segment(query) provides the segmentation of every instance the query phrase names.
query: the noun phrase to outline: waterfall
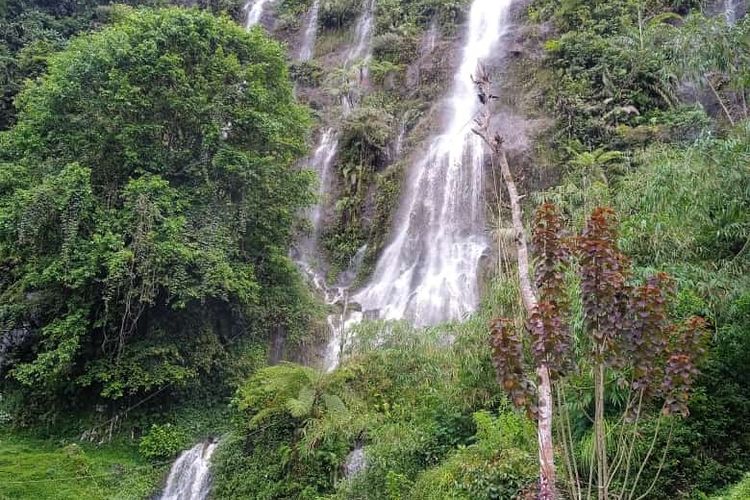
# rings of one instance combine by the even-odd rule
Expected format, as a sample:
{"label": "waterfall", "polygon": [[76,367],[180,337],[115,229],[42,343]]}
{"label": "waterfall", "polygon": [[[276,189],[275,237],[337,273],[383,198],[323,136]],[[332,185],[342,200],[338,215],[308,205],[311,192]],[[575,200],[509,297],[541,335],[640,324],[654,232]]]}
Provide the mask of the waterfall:
{"label": "waterfall", "polygon": [[439,34],[439,27],[436,21],[433,20],[428,31],[425,36],[420,47],[420,59],[432,53],[436,46]]}
{"label": "waterfall", "polygon": [[362,446],[358,445],[346,458],[343,468],[344,470],[344,477],[348,479],[353,477],[366,468],[367,464],[365,452]]}
{"label": "waterfall", "polygon": [[331,182],[331,168],[337,152],[339,135],[333,128],[327,128],[321,134],[318,145],[308,163],[316,173],[319,181],[318,188],[318,201],[307,213],[307,217],[311,225],[311,233],[299,239],[292,254],[298,266],[308,278],[316,289],[322,291],[326,296],[327,301],[330,294],[327,288],[324,274],[321,270],[320,262],[316,262],[316,258],[323,224],[323,208],[326,201],[326,196],[329,191]]}
{"label": "waterfall", "polygon": [[374,26],[375,0],[365,0],[365,8],[363,14],[359,19],[355,31],[355,42],[350,49],[347,58],[348,62],[353,62],[370,56],[371,43]]}
{"label": "waterfall", "polygon": [[246,18],[246,28],[248,29],[260,22],[265,6],[272,0],[248,0],[245,4],[243,8],[247,13]]}
{"label": "waterfall", "polygon": [[397,135],[395,140],[389,149],[389,157],[392,162],[394,162],[398,160],[402,154],[404,141],[406,134],[407,116],[403,116],[400,121]]}
{"label": "waterfall", "polygon": [[312,58],[317,35],[319,10],[320,8],[320,0],[315,0],[309,14],[306,27],[304,33],[298,59],[303,62],[308,61]]}
{"label": "waterfall", "polygon": [[[344,334],[353,322],[358,322],[362,319],[357,312],[348,310],[349,297],[348,290],[355,278],[364,258],[366,246],[360,249],[350,263],[349,268],[340,275],[336,284],[331,286],[326,282],[325,269],[319,258],[319,244],[324,220],[323,213],[327,195],[331,189],[332,169],[338,149],[340,131],[333,127],[327,127],[320,135],[319,141],[312,156],[308,160],[308,164],[318,175],[319,180],[318,193],[318,202],[307,214],[312,227],[311,235],[299,239],[291,254],[298,266],[315,288],[323,294],[326,304],[341,307],[341,312],[329,315],[327,320],[331,338],[324,353],[323,366],[329,370],[335,368],[338,361],[338,355]],[[366,7],[356,24],[354,42],[346,53],[345,68],[351,68],[357,61],[363,61],[356,87],[357,94],[366,80],[366,67],[370,54],[374,24],[375,0],[367,0]],[[315,0],[310,13],[301,51],[299,56],[300,60],[307,60],[312,56],[318,16],[319,0]],[[351,94],[342,99],[342,112],[345,117],[358,104],[358,97]]]}
{"label": "waterfall", "polygon": [[192,448],[181,453],[171,468],[164,491],[159,500],[203,500],[207,498],[211,487],[210,464],[210,459],[217,445],[214,441],[206,441],[198,444]]}
{"label": "waterfall", "polygon": [[314,251],[319,239],[322,228],[322,222],[323,204],[330,187],[331,177],[331,169],[338,147],[338,135],[333,128],[328,128],[323,131],[318,145],[312,157],[310,162],[319,179],[318,192],[318,203],[309,211],[309,219],[312,225],[312,237],[307,242],[309,251]]}
{"label": "waterfall", "polygon": [[736,21],[736,11],[734,3],[734,0],[724,0],[724,15],[728,24],[733,25]]}
{"label": "waterfall", "polygon": [[355,30],[355,39],[347,54],[346,62],[346,66],[350,67],[355,63],[359,63],[359,75],[355,89],[355,95],[342,102],[345,114],[350,112],[352,107],[356,106],[360,97],[357,93],[367,87],[369,78],[369,63],[371,58],[372,42],[372,38],[374,30],[375,10],[375,0],[365,0],[365,8],[357,23]]}
{"label": "waterfall", "polygon": [[485,236],[483,193],[484,151],[482,142],[470,129],[479,104],[471,78],[483,60],[489,58],[508,27],[511,0],[474,0],[470,10],[468,28],[460,66],[454,78],[454,88],[448,100],[450,118],[442,134],[432,139],[427,153],[412,169],[391,242],[381,255],[370,283],[351,299],[360,304],[365,312],[371,311],[383,319],[408,319],[418,327],[461,318],[475,309],[479,303],[478,276],[479,262],[489,246]]}
{"label": "waterfall", "polygon": [[423,34],[418,53],[419,55],[418,59],[408,66],[406,77],[408,87],[414,87],[420,84],[422,70],[425,64],[431,60],[440,35],[440,30],[437,22],[433,20],[428,31]]}
{"label": "waterfall", "polygon": [[[331,168],[338,150],[339,132],[333,128],[328,128],[323,131],[313,155],[309,160],[309,164],[319,177],[318,198],[318,203],[309,211],[308,216],[312,226],[312,235],[301,240],[298,244],[296,259],[298,264],[311,280],[316,288],[324,292],[330,304],[339,293],[329,290],[321,273],[320,266],[314,264],[314,258],[316,254],[323,222],[323,205],[331,183]],[[369,53],[372,39],[372,29],[374,25],[374,0],[368,0],[367,7],[357,24],[354,47],[348,51],[345,65],[348,67],[360,58]],[[345,100],[342,104],[344,116],[352,110]],[[317,17],[317,12],[312,12],[310,18]],[[317,8],[314,4],[313,11]]]}

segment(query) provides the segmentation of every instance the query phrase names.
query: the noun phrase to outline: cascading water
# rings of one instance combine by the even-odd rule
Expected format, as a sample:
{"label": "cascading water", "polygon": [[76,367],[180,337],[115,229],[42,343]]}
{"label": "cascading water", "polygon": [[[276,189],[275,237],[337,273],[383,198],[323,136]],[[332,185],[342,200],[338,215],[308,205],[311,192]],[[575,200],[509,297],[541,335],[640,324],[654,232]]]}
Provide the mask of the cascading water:
{"label": "cascading water", "polygon": [[436,46],[440,31],[437,22],[433,20],[420,48],[420,57],[423,57],[433,52]]}
{"label": "cascading water", "polygon": [[265,6],[272,0],[248,0],[245,4],[243,8],[247,13],[246,18],[246,28],[248,29],[255,25],[259,23],[263,14]]}
{"label": "cascading water", "polygon": [[304,33],[298,59],[303,62],[308,61],[312,58],[314,52],[314,48],[317,37],[318,20],[320,5],[320,0],[315,0],[308,16],[307,24]]}
{"label": "cascading water", "polygon": [[[309,160],[309,164],[317,174],[319,179],[318,197],[319,201],[310,211],[308,215],[312,226],[312,235],[301,240],[298,245],[298,253],[296,259],[304,271],[312,280],[315,287],[326,292],[326,287],[324,279],[320,274],[319,266],[314,262],[323,221],[323,206],[330,188],[331,180],[331,170],[338,148],[339,133],[333,128],[328,128],[323,131],[313,155]],[[374,24],[374,0],[368,0],[367,8],[358,22],[355,34],[355,44],[347,53],[346,66],[348,67],[369,53],[372,37],[372,28]],[[310,17],[317,19],[317,15],[314,11],[318,2],[313,7]],[[344,104],[344,115],[349,112],[350,108]]]}
{"label": "cascading water", "polygon": [[344,469],[344,478],[351,478],[359,473],[367,467],[367,461],[364,449],[360,444],[347,456],[343,467]]}
{"label": "cascading water", "polygon": [[214,441],[200,443],[180,455],[171,468],[164,491],[159,500],[205,500],[208,496],[211,486],[210,459],[217,445]]}
{"label": "cascading water", "polygon": [[727,23],[731,25],[736,22],[736,8],[734,0],[724,0],[724,13]]}
{"label": "cascading water", "polygon": [[325,203],[325,199],[330,187],[331,168],[338,148],[338,133],[331,127],[322,132],[318,145],[313,155],[310,159],[310,165],[317,175],[319,180],[318,191],[318,203],[308,211],[308,218],[312,226],[310,235],[302,238],[298,241],[294,257],[300,267],[310,279],[318,290],[326,291],[325,277],[317,270],[321,267],[315,260],[318,253],[318,245],[322,228],[323,218],[323,207]]}
{"label": "cascading water", "polygon": [[[336,366],[342,334],[351,322],[361,320],[355,311],[353,318],[348,312],[348,290],[363,259],[366,247],[359,250],[347,270],[343,272],[335,286],[329,286],[326,282],[324,269],[319,260],[319,243],[323,222],[323,210],[331,185],[331,170],[338,149],[339,133],[335,128],[327,128],[321,133],[319,141],[314,153],[308,163],[319,176],[318,204],[307,213],[313,230],[310,235],[298,241],[295,249],[292,253],[298,266],[305,274],[316,289],[322,292],[328,305],[338,305],[342,312],[328,316],[328,326],[332,337],[324,354],[324,365],[328,370]],[[366,81],[366,68],[371,48],[374,24],[375,0],[367,0],[366,8],[357,23],[354,42],[346,54],[345,67],[350,69],[357,61],[363,61],[357,86],[357,91]],[[306,60],[312,57],[319,6],[319,2],[316,0],[311,9],[299,59]],[[344,115],[348,114],[359,100],[348,95],[342,102],[342,110]]]}
{"label": "cascading water", "polygon": [[352,298],[365,312],[370,311],[383,319],[407,319],[417,326],[431,325],[442,321],[459,319],[476,308],[479,300],[478,281],[479,262],[488,247],[484,234],[483,199],[483,179],[484,149],[480,139],[471,132],[472,121],[478,110],[478,98],[471,78],[483,60],[489,58],[508,27],[511,0],[473,0],[469,17],[469,27],[460,66],[455,76],[453,93],[449,99],[450,119],[443,133],[432,140],[427,154],[413,169],[410,180],[405,184],[407,190],[392,240],[380,258],[370,283]]}
{"label": "cascading water", "polygon": [[348,62],[352,62],[361,59],[367,59],[370,55],[372,35],[373,34],[374,24],[375,0],[366,0],[365,9],[357,24],[355,31],[355,42],[351,47],[348,53],[347,58]]}
{"label": "cascading water", "polygon": [[419,58],[407,68],[406,78],[408,87],[414,87],[420,84],[422,68],[430,60],[437,45],[440,34],[440,30],[436,21],[432,21],[429,30],[425,32],[420,43],[419,50]]}
{"label": "cascading water", "polygon": [[[327,304],[339,306],[342,311],[328,316],[328,326],[331,336],[324,357],[323,366],[329,370],[335,368],[344,333],[353,322],[358,322],[362,319],[358,312],[348,310],[349,296],[348,290],[355,277],[364,257],[366,247],[361,248],[353,259],[349,267],[340,277],[335,286],[330,286],[326,283],[324,271],[315,258],[318,253],[318,244],[323,222],[323,206],[331,186],[330,171],[338,149],[339,132],[332,127],[322,133],[315,152],[310,160],[310,164],[319,177],[318,205],[310,211],[310,221],[313,227],[312,235],[301,240],[298,244],[295,259],[299,267],[308,277],[315,287],[323,293]],[[370,56],[373,31],[375,24],[375,0],[368,0],[364,11],[357,22],[353,44],[346,54],[345,67],[350,68],[355,63],[361,60],[360,75],[354,90],[341,101],[343,114],[347,115],[359,101],[359,92],[367,80],[367,61]],[[308,22],[312,23],[317,17],[317,0],[313,5]],[[300,58],[312,54],[314,43],[310,41],[310,47],[300,53]],[[314,31],[315,27],[308,26],[307,31]]]}

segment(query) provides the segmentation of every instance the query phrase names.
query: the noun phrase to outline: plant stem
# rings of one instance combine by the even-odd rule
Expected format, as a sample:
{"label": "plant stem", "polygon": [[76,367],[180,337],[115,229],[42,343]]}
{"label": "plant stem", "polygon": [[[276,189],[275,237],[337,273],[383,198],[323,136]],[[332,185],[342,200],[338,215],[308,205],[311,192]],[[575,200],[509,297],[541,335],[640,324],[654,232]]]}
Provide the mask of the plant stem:
{"label": "plant stem", "polygon": [[606,441],[606,433],[604,417],[604,366],[603,362],[599,362],[596,369],[595,376],[595,416],[594,421],[595,427],[597,466],[597,476],[598,500],[607,500],[608,496],[607,490],[608,476],[608,471]]}

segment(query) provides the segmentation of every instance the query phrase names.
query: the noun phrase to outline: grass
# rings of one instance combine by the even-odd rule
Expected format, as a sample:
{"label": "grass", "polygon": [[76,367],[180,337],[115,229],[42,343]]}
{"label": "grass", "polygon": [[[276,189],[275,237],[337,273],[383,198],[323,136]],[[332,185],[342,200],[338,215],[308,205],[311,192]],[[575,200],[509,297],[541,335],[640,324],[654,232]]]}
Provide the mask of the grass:
{"label": "grass", "polygon": [[750,475],[747,475],[743,481],[728,490],[722,494],[712,497],[711,496],[711,500],[745,500],[750,498]]}
{"label": "grass", "polygon": [[146,498],[155,491],[169,464],[150,464],[139,456],[136,447],[126,444],[114,444],[98,447],[93,445],[45,441],[0,431],[0,499],[31,499],[35,500],[70,499],[84,500],[105,499],[139,499]]}

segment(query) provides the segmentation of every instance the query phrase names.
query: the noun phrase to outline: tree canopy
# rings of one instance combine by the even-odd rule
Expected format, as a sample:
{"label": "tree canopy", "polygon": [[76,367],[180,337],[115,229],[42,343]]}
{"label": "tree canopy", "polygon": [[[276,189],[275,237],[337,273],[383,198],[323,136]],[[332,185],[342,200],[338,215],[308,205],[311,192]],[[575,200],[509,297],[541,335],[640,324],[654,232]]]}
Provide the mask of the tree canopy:
{"label": "tree canopy", "polygon": [[231,342],[274,327],[291,327],[304,321],[311,305],[286,254],[295,217],[311,199],[308,175],[291,166],[303,152],[309,114],[294,101],[282,47],[258,30],[247,33],[229,19],[189,9],[137,10],[118,8],[116,23],[100,32],[79,37],[50,59],[48,72],[19,95],[17,125],[1,137],[0,196],[0,325],[13,334],[0,353],[0,371],[32,393],[78,390],[86,386],[108,398],[118,398],[184,382],[216,370]]}

